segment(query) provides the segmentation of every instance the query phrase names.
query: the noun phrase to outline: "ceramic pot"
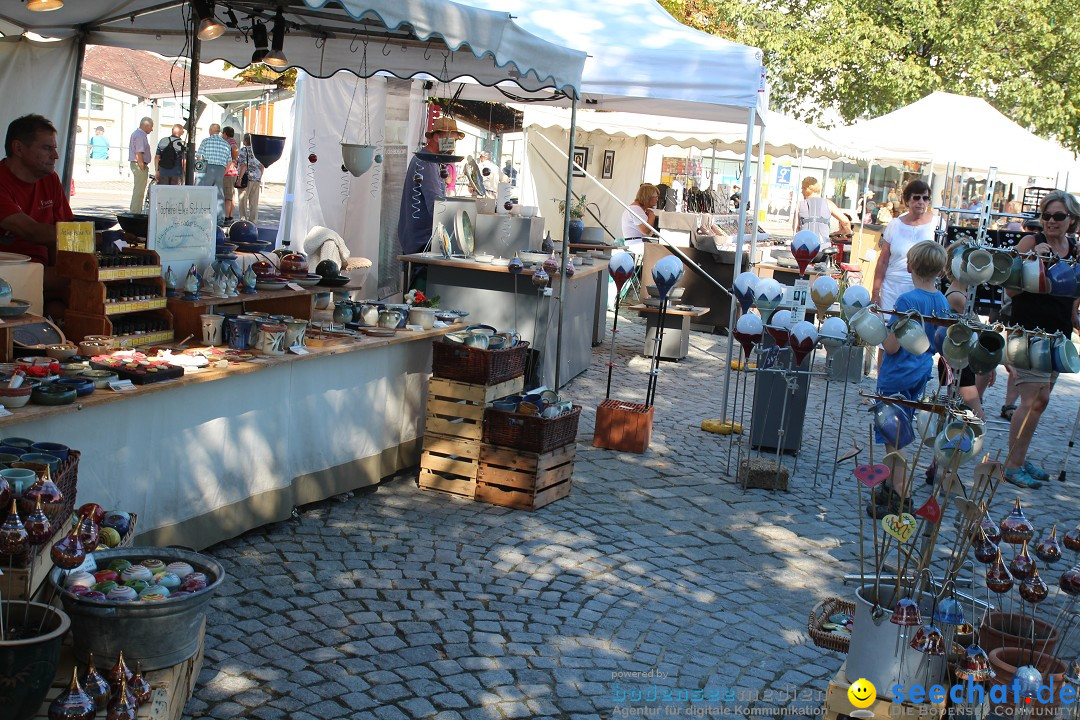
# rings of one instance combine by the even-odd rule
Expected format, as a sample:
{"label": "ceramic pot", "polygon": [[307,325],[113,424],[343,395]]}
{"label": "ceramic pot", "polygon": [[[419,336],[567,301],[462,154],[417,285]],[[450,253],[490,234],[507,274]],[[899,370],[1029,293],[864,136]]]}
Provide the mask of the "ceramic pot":
{"label": "ceramic pot", "polygon": [[398,328],[405,318],[403,314],[400,310],[387,308],[379,312],[378,319],[378,326],[383,328],[392,329]]}
{"label": "ceramic pot", "polygon": [[1005,340],[1000,333],[992,330],[984,330],[978,334],[969,354],[969,368],[977,374],[985,374],[991,372],[1001,363],[1005,345]]}
{"label": "ceramic pot", "polygon": [[228,322],[229,328],[229,335],[228,344],[230,348],[238,350],[245,350],[250,349],[249,338],[253,324],[250,319],[237,317],[238,318],[230,318]]}
{"label": "ceramic pot", "polygon": [[976,450],[975,434],[971,427],[959,421],[953,421],[946,424],[934,440],[934,456],[939,468],[949,468],[962,464],[973,457]]}
{"label": "ceramic pot", "polygon": [[105,353],[109,349],[110,345],[103,342],[91,341],[85,340],[79,343],[79,354],[84,356],[91,357]]}
{"label": "ceramic pot", "polygon": [[1031,369],[1029,355],[1029,342],[1028,337],[1022,328],[1015,326],[1008,330],[1004,357],[1006,364],[1018,369]]}
{"label": "ceramic pot", "polygon": [[1046,337],[1031,337],[1029,344],[1029,357],[1031,365],[1031,369],[1043,372],[1052,372],[1053,368],[1051,357],[1051,350],[1052,348],[1050,339]]}
{"label": "ceramic pot", "polygon": [[1049,291],[1049,285],[1047,281],[1045,264],[1042,259],[1037,257],[1024,261],[1021,281],[1023,290],[1030,293],[1045,294]]}
{"label": "ceramic pot", "polygon": [[438,311],[436,308],[422,307],[414,307],[409,310],[408,323],[414,325],[419,325],[425,330],[432,329],[435,320],[435,316]]}
{"label": "ceramic pot", "polygon": [[215,314],[203,314],[199,316],[201,320],[202,339],[203,343],[212,347],[222,344],[222,331],[225,317]]}
{"label": "ceramic pot", "polygon": [[1059,260],[1045,272],[1049,286],[1049,294],[1062,297],[1073,297],[1076,293],[1076,279],[1073,270],[1072,265],[1062,260]]}
{"label": "ceramic pot", "polygon": [[280,356],[285,354],[286,346],[285,341],[287,329],[286,325],[277,323],[263,323],[259,329],[259,336],[257,348],[261,351],[269,355]]}
{"label": "ceramic pot", "polygon": [[333,319],[335,323],[343,324],[352,322],[354,318],[353,302],[346,300],[336,302],[333,314]]}
{"label": "ceramic pot", "polygon": [[25,384],[17,388],[0,387],[0,404],[7,408],[19,408],[25,406],[30,400],[33,386]]}
{"label": "ceramic pot", "polygon": [[950,326],[946,332],[945,338],[942,344],[942,355],[954,371],[959,371],[968,366],[970,354],[974,341],[974,331],[968,326],[961,322]]}
{"label": "ceramic pot", "polygon": [[851,328],[865,345],[873,347],[881,344],[885,339],[888,333],[888,329],[882,319],[868,308],[864,308],[856,313],[849,323]]}
{"label": "ceramic pot", "polygon": [[[1031,645],[1032,619],[1030,614],[991,612],[983,620],[979,631],[980,643],[988,653],[994,649],[1005,647],[1011,648]],[[1050,623],[1035,617],[1034,626],[1036,649],[1042,652],[1052,654],[1060,637],[1058,630],[1052,627]]]}
{"label": "ceramic pot", "polygon": [[31,398],[32,402],[39,405],[57,406],[70,404],[74,402],[77,396],[76,389],[53,383],[39,386],[32,391]]}
{"label": "ceramic pot", "polygon": [[286,349],[296,346],[305,346],[306,332],[308,321],[300,319],[293,319],[285,322],[287,328],[285,342]]}
{"label": "ceramic pot", "polygon": [[411,306],[404,304],[391,304],[386,306],[387,309],[395,311],[399,313],[400,317],[397,327],[399,329],[404,328],[408,321],[408,316]]}
{"label": "ceramic pot", "polygon": [[911,311],[893,323],[892,330],[902,348],[916,356],[924,354],[930,349],[930,342],[925,332],[921,315],[917,312]]}
{"label": "ceramic pot", "polygon": [[48,357],[60,360],[65,360],[72,357],[77,354],[78,348],[74,344],[68,343],[52,345],[46,346],[46,353]]}
{"label": "ceramic pot", "polygon": [[973,248],[963,254],[963,271],[967,278],[967,285],[978,285],[987,282],[994,273],[993,259],[990,253],[981,248]]}
{"label": "ceramic pot", "polygon": [[[0,611],[10,618],[18,618],[20,626],[25,613],[32,637],[22,640],[9,640],[0,642],[0,706],[3,710],[3,717],[13,720],[25,720],[35,716],[50,689],[59,659],[61,642],[71,625],[68,615],[57,609],[37,603],[30,603],[28,611],[26,602],[5,600],[0,605]],[[42,621],[44,626],[40,634],[35,630]]]}
{"label": "ceramic pot", "polygon": [[[1034,666],[1042,676],[1041,684],[1054,689],[1031,703],[1021,699],[1020,704],[990,702],[990,711],[1000,717],[1048,718],[1056,717],[1060,698],[1059,691],[1062,687],[1067,666],[1065,662],[1052,657],[1047,650],[1032,654],[1030,637],[1022,645],[998,647],[988,651],[990,664],[996,674],[993,684],[1006,686],[1009,690],[1008,697],[1012,699],[1012,688],[1019,666]],[[1041,642],[1036,639],[1036,649],[1042,650]]]}
{"label": "ceramic pot", "polygon": [[319,310],[329,309],[332,298],[332,293],[326,292],[321,292],[316,294],[315,295],[315,308]]}

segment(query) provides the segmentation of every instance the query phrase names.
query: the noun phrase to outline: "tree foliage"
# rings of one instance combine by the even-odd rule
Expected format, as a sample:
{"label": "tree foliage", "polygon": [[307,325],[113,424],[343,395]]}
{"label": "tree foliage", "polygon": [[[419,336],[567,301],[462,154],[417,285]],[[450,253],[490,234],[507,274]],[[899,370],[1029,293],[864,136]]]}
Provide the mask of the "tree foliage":
{"label": "tree foliage", "polygon": [[846,121],[885,114],[938,90],[983,98],[1013,120],[1072,149],[1080,151],[1080,0],[746,0],[659,0],[678,21],[694,28],[763,49],[771,86],[773,107],[807,121],[819,121],[824,110],[834,108]]}

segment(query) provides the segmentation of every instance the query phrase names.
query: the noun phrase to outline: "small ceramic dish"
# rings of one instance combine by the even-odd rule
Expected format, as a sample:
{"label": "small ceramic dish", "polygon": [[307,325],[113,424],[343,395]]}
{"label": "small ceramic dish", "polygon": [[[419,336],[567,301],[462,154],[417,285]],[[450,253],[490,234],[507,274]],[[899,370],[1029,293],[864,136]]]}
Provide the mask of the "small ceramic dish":
{"label": "small ceramic dish", "polygon": [[35,452],[52,455],[64,460],[68,459],[70,452],[69,446],[54,442],[40,442],[35,444],[31,447]]}
{"label": "small ceramic dish", "polygon": [[77,354],[78,349],[74,344],[66,343],[46,346],[46,354],[51,358],[61,360],[65,360],[70,358]]}
{"label": "small ceramic dish", "polygon": [[489,325],[479,324],[473,325],[466,328],[466,332],[488,335],[494,335],[498,330],[494,327]]}
{"label": "small ceramic dish", "polygon": [[435,319],[448,324],[452,324],[458,321],[458,316],[453,313],[445,313],[441,312],[436,314]]}
{"label": "small ceramic dish", "polygon": [[65,377],[58,380],[57,383],[64,386],[76,389],[77,396],[82,397],[94,393],[95,385],[93,380],[80,376],[74,377]]}
{"label": "small ceramic dish", "polygon": [[31,398],[35,404],[51,406],[57,406],[70,404],[74,402],[77,396],[77,392],[74,388],[68,387],[54,383],[42,385],[33,390]]}
{"label": "small ceramic dish", "polygon": [[520,252],[519,256],[523,263],[543,263],[549,256],[548,254],[540,252]]}
{"label": "small ceramic dish", "polygon": [[117,374],[107,370],[83,370],[80,376],[91,380],[94,384],[95,388],[100,389],[104,389],[108,387],[111,382],[115,382],[119,379]]}
{"label": "small ceramic dish", "polygon": [[491,254],[485,253],[479,253],[474,256],[474,261],[479,263],[488,264],[493,263],[494,258]]}
{"label": "small ceramic dish", "polygon": [[305,275],[296,275],[288,277],[290,281],[306,288],[316,286],[323,280],[322,276],[314,274],[307,274]]}
{"label": "small ceramic dish", "polygon": [[453,333],[449,333],[444,336],[444,339],[448,342],[452,344],[456,344],[460,345],[465,343],[465,337],[464,333],[458,332]]}
{"label": "small ceramic dish", "polygon": [[342,287],[346,285],[350,282],[350,278],[347,276],[337,275],[339,276],[326,276],[321,278],[319,285],[331,287]]}
{"label": "small ceramic dish", "polygon": [[507,267],[510,261],[508,258],[497,257],[491,260],[491,264],[496,267]]}
{"label": "small ceramic dish", "polygon": [[493,407],[498,410],[508,412],[516,412],[517,404],[515,401],[505,400],[497,400],[492,403]]}
{"label": "small ceramic dish", "polygon": [[24,300],[14,299],[8,304],[4,305],[0,305],[0,317],[14,317],[25,314],[30,309],[30,303]]}

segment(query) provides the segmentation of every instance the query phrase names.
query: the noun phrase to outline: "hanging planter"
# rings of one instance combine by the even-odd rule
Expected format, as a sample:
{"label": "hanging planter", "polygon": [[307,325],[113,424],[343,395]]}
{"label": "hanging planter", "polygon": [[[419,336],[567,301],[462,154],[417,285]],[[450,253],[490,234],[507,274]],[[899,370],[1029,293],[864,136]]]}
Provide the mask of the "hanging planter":
{"label": "hanging planter", "polygon": [[342,142],[341,147],[343,164],[341,169],[350,173],[355,177],[359,177],[368,171],[375,162],[381,162],[381,157],[376,154],[377,146],[358,144],[354,144]]}
{"label": "hanging planter", "polygon": [[268,167],[280,158],[284,149],[286,138],[282,136],[251,134],[251,145],[252,151],[255,156],[264,167]]}

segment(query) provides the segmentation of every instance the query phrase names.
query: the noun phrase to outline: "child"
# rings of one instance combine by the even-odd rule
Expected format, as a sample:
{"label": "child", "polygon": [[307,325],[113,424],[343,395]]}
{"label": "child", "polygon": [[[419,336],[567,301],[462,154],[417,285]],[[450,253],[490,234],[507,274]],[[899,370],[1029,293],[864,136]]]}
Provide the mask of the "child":
{"label": "child", "polygon": [[[938,290],[937,282],[945,267],[947,260],[946,250],[934,241],[922,241],[912,246],[907,255],[908,268],[915,288],[900,295],[894,305],[897,312],[914,310],[924,317],[934,316],[945,317],[951,313],[947,298]],[[933,366],[933,348],[917,356],[903,349],[894,334],[890,333],[883,342],[885,354],[878,375],[877,393],[884,396],[899,395],[911,400],[921,400],[926,384],[930,379]],[[909,489],[905,464],[893,456],[885,463],[890,465],[892,485],[898,498],[892,498],[888,512],[910,512]],[[887,452],[897,451],[888,438],[878,437],[878,442],[885,443]],[[912,417],[914,410],[896,405],[897,409]],[[924,325],[924,329],[930,337],[937,327]],[[894,315],[893,324],[901,317]]]}

